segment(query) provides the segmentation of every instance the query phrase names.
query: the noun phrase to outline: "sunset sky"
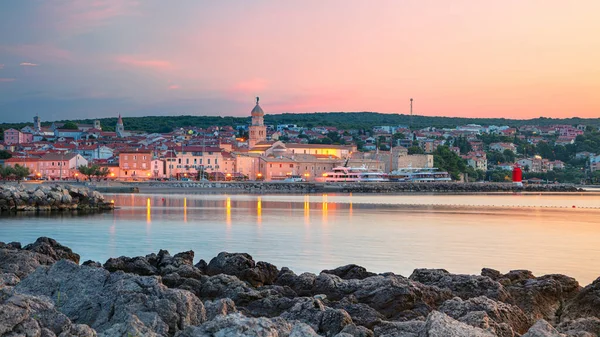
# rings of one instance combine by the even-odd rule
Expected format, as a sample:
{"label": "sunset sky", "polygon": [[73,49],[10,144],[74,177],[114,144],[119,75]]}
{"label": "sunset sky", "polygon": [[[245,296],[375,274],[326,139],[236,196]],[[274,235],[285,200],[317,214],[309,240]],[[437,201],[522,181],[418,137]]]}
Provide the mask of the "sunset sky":
{"label": "sunset sky", "polygon": [[36,113],[44,120],[147,115],[209,115],[246,116],[252,108],[255,96],[260,96],[265,113],[332,111],[366,111],[408,113],[409,98],[414,97],[415,114],[446,116],[526,118],[540,117],[600,117],[600,0],[508,0],[502,1],[446,0],[348,0],[256,1],[242,0],[218,1],[182,0],[3,0],[0,4],[0,122],[30,121]]}

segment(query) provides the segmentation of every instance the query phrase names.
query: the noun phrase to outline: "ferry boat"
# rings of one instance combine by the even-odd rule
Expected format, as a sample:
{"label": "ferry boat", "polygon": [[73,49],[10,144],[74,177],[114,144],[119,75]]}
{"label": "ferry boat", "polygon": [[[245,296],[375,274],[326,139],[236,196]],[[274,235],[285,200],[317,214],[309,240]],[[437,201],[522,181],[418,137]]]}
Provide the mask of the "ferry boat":
{"label": "ferry boat", "polygon": [[408,182],[447,182],[452,180],[448,172],[440,171],[436,168],[412,168],[401,168],[397,170],[390,173],[389,177],[391,181]]}
{"label": "ferry boat", "polygon": [[381,182],[390,181],[387,177],[383,172],[377,171],[372,171],[365,167],[351,167],[342,166],[338,167],[334,167],[332,171],[324,173],[321,179],[324,182]]}

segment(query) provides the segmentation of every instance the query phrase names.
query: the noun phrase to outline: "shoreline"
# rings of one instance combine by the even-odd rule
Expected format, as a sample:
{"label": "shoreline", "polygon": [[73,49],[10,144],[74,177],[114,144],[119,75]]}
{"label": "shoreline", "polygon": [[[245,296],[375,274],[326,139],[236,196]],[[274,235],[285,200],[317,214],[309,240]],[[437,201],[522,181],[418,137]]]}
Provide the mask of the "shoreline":
{"label": "shoreline", "polygon": [[408,278],[390,272],[377,274],[357,265],[349,265],[314,273],[295,274],[290,269],[255,260],[249,254],[222,252],[207,262],[202,260],[194,264],[194,251],[189,251],[171,255],[165,250],[144,256],[110,258],[103,264],[88,260],[80,264],[80,255],[52,239],[43,237],[26,246],[16,243],[0,243],[0,312],[14,312],[18,316],[0,316],[0,325],[5,333],[52,336],[158,336],[192,337],[217,335],[238,336],[320,336],[343,337],[414,336],[453,336],[522,337],[543,336],[596,336],[600,329],[600,278],[583,288],[572,277],[556,274],[537,276],[526,270],[514,270],[504,273],[484,267],[479,275],[454,274],[442,269],[415,269]]}

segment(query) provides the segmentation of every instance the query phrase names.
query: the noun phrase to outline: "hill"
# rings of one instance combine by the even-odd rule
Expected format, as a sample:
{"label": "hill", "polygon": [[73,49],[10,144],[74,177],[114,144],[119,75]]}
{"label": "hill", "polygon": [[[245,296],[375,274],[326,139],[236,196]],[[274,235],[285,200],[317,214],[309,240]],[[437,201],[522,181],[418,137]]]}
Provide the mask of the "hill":
{"label": "hill", "polygon": [[[543,117],[532,119],[478,118],[423,116],[416,115],[412,117],[404,114],[388,114],[372,112],[318,112],[316,113],[289,113],[265,115],[265,123],[269,125],[284,124],[294,124],[307,127],[324,126],[332,126],[343,129],[368,129],[380,125],[410,125],[414,128],[421,128],[431,126],[441,128],[446,127],[453,128],[459,125],[471,124],[490,125],[507,125],[513,127],[517,127],[525,125],[541,125],[564,124],[575,125],[579,124],[600,126],[600,118],[591,119],[575,118],[560,119]],[[204,127],[211,126],[246,125],[251,121],[249,117],[192,116],[185,115],[183,116],[159,116],[131,117],[123,118],[126,129],[135,131],[140,130],[151,132],[169,132],[175,128],[191,126]],[[104,130],[113,130],[117,120],[116,118],[100,118]],[[33,123],[2,123],[0,127],[3,130],[10,128],[20,128]],[[93,119],[74,120],[75,123],[93,124]],[[46,122],[42,124],[50,126],[51,122]],[[65,120],[56,122],[67,122]]]}

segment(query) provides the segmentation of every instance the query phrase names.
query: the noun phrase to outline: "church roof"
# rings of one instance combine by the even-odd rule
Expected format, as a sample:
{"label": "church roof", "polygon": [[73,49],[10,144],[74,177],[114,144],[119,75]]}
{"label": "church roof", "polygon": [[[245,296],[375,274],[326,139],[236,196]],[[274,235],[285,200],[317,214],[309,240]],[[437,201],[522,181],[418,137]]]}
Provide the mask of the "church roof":
{"label": "church roof", "polygon": [[252,108],[251,114],[254,115],[264,115],[264,112],[258,103],[257,103],[253,109]]}

